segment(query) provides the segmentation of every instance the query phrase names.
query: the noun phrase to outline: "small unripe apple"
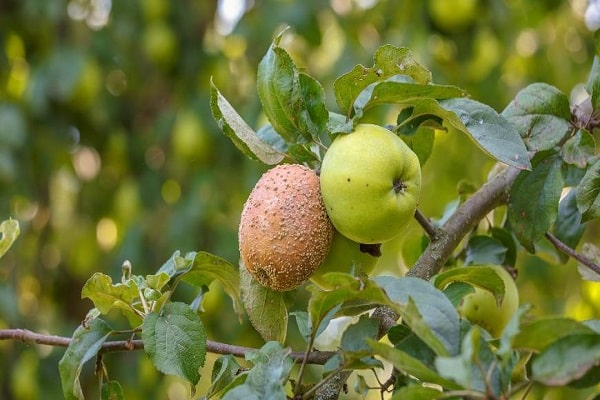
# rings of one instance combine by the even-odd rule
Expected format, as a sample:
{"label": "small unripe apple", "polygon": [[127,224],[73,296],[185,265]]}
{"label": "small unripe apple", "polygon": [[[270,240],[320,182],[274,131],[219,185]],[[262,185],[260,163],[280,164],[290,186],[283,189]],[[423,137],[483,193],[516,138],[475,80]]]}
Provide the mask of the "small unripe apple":
{"label": "small unripe apple", "polygon": [[311,282],[323,289],[328,290],[333,288],[327,281],[323,279],[323,275],[327,273],[334,272],[350,273],[354,267],[355,271],[359,269],[364,273],[368,274],[372,272],[376,264],[379,259],[378,248],[372,248],[376,245],[362,245],[347,238],[336,231],[333,238],[329,252],[324,262],[310,278]]}
{"label": "small unripe apple", "polygon": [[508,323],[513,314],[517,311],[519,304],[519,294],[514,280],[504,267],[497,265],[486,265],[497,273],[504,283],[504,297],[502,302],[499,306],[496,299],[492,293],[482,288],[475,287],[475,292],[464,296],[458,307],[459,314],[471,322],[484,328],[495,338],[499,337]]}
{"label": "small unripe apple", "polygon": [[369,124],[359,124],[352,133],[338,135],[324,155],[320,175],[322,196],[329,216],[334,226],[341,234],[358,243],[371,244],[380,243],[390,240],[402,231],[414,215],[420,193],[421,181],[421,170],[418,158],[405,142],[392,132],[380,126]]}
{"label": "small unripe apple", "polygon": [[323,262],[329,251],[334,231],[322,201],[318,176],[314,171],[302,165],[290,164],[275,167],[263,174],[251,192],[243,208],[238,232],[240,256],[248,272],[263,286],[279,291],[292,290],[306,281]]}

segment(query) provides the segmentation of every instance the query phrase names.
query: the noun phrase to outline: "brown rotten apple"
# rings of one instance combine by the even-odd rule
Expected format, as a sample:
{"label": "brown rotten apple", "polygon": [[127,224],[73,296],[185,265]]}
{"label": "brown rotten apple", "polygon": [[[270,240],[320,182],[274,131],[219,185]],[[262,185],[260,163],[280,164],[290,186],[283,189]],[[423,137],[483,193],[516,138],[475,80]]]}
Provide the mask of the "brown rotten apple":
{"label": "brown rotten apple", "polygon": [[255,185],[242,211],[239,229],[239,245],[240,255],[245,267],[259,283],[266,287],[279,291],[291,290],[305,282],[322,263],[327,255],[332,241],[334,229],[327,215],[321,196],[319,178],[314,171],[302,165],[288,164],[275,167],[264,174]]}

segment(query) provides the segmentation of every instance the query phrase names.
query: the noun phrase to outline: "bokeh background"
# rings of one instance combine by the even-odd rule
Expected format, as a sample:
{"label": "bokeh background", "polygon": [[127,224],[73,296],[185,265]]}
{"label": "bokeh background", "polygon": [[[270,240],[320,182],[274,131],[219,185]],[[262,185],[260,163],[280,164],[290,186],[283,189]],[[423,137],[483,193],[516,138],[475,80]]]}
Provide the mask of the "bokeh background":
{"label": "bokeh background", "polygon": [[[209,109],[209,87],[211,79],[252,127],[264,124],[255,88],[256,68],[274,36],[289,25],[282,43],[298,65],[324,84],[330,109],[337,110],[331,90],[334,79],[358,63],[371,66],[373,53],[382,44],[410,47],[420,61],[432,71],[434,81],[464,87],[474,98],[501,111],[520,88],[537,81],[548,82],[578,100],[595,52],[593,33],[585,24],[586,0],[429,0],[425,1],[391,0],[150,0],[128,1],[94,0],[0,0],[0,219],[16,218],[23,232],[12,249],[0,260],[0,328],[27,328],[37,332],[70,336],[92,304],[79,296],[85,280],[98,270],[119,280],[123,261],[130,260],[135,274],[153,273],[175,251],[205,250],[237,263],[237,226],[243,202],[265,167],[242,156],[216,126]],[[574,261],[559,266],[557,256],[540,254],[519,256],[521,301],[533,304],[533,314],[565,314],[577,319],[600,318],[600,285],[580,281]],[[424,167],[423,213],[438,219],[448,204],[459,197],[457,188],[462,181],[480,186],[494,163],[464,137],[440,132],[430,160]],[[61,393],[57,365],[65,349],[0,342],[0,399],[59,398]],[[141,352],[106,356],[111,377],[122,382],[128,399],[187,399],[189,389],[177,380],[160,376]],[[210,339],[248,346],[261,346],[261,340],[246,321],[240,325],[228,299],[216,284],[205,298],[203,319]],[[389,272],[400,271],[412,253],[399,245],[390,247],[377,269]],[[534,388],[527,399],[585,398],[564,388],[544,392]],[[82,379],[87,392],[96,397],[92,367],[83,370]],[[598,243],[600,228],[592,225],[586,239]],[[195,296],[184,288],[180,297]]]}

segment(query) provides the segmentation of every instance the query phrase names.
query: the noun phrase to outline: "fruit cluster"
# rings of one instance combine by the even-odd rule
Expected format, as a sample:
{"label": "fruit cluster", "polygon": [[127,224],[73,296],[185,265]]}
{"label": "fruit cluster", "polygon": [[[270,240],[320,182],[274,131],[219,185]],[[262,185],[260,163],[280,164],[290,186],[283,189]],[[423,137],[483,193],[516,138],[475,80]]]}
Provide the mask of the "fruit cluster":
{"label": "fruit cluster", "polygon": [[252,191],[243,209],[239,230],[239,249],[243,265],[263,286],[280,291],[292,290],[311,278],[315,284],[327,288],[327,283],[322,276],[327,272],[350,272],[353,267],[368,273],[373,269],[378,258],[376,246],[399,235],[414,214],[420,193],[421,175],[419,160],[413,151],[394,133],[377,125],[359,124],[352,133],[338,135],[324,155],[319,176],[312,170],[302,165],[292,164],[280,165],[268,171],[261,177]]}

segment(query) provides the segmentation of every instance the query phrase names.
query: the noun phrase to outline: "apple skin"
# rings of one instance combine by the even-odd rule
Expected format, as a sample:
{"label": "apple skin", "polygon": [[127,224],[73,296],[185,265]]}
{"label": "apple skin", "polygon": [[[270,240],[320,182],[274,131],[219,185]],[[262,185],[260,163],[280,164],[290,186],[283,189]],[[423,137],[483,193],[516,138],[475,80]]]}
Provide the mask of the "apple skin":
{"label": "apple skin", "polygon": [[499,307],[497,304],[496,299],[492,293],[482,288],[475,287],[475,292],[464,296],[457,308],[460,315],[471,322],[484,328],[495,338],[499,337],[508,323],[513,314],[517,311],[519,304],[519,294],[514,280],[510,274],[501,266],[497,265],[488,265],[484,267],[493,268],[504,282],[505,290],[503,301]]}
{"label": "apple skin", "polygon": [[324,155],[321,167],[320,178],[322,196],[328,214],[335,228],[346,237],[358,243],[371,244],[382,243],[391,239],[398,235],[413,217],[420,193],[421,181],[421,170],[418,158],[405,142],[392,132],[378,125],[366,124],[358,124],[352,133],[338,135]]}
{"label": "apple skin", "polygon": [[332,272],[350,273],[354,267],[355,271],[359,269],[366,274],[372,273],[380,257],[361,251],[361,245],[349,239],[335,230],[329,252],[323,263],[315,273],[309,278],[312,283],[325,290],[330,290],[334,288],[330,283],[323,279],[324,274]]}

